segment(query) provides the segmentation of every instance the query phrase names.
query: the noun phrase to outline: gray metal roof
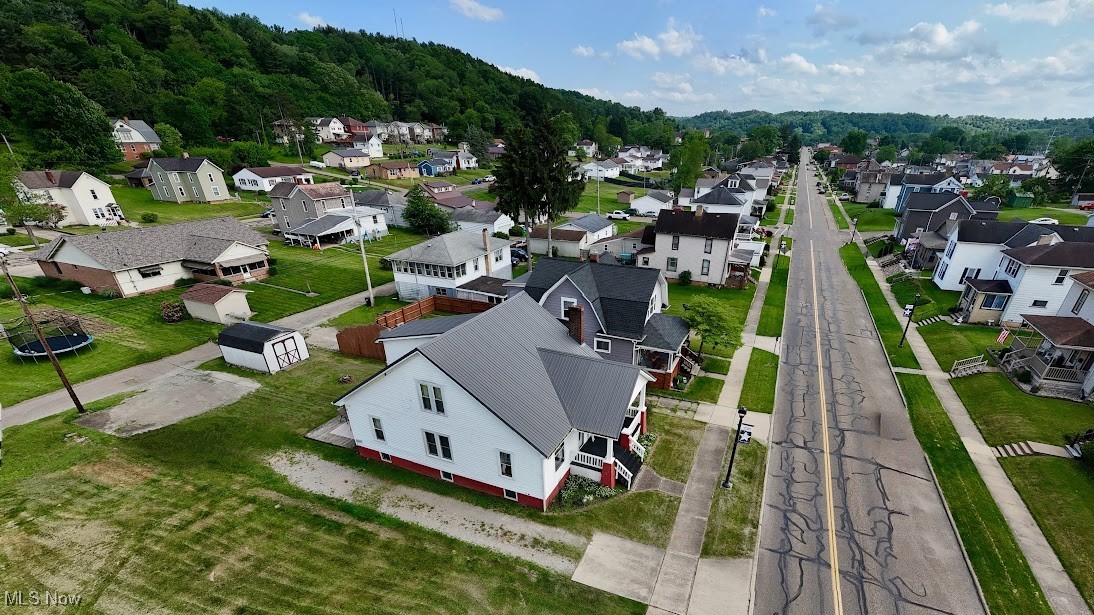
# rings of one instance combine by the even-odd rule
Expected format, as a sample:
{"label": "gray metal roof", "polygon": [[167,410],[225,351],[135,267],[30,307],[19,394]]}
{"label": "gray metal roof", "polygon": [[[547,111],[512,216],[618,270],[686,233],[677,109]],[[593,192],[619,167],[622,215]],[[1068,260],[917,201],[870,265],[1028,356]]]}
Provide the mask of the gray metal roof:
{"label": "gray metal roof", "polygon": [[486,224],[493,224],[505,214],[491,210],[484,211],[471,207],[461,207],[452,211],[450,216],[453,221]]}
{"label": "gray metal roof", "polygon": [[[161,139],[149,124],[142,120],[129,119],[123,122],[138,133],[144,138],[146,142],[153,143],[161,143]],[[112,125],[117,123],[120,119],[109,119]]]}
{"label": "gray metal roof", "polygon": [[573,427],[579,430],[617,439],[625,421],[627,409],[634,389],[639,370],[635,366],[591,356],[585,356],[539,348],[539,355],[547,375]]}
{"label": "gray metal roof", "polygon": [[590,232],[596,232],[609,227],[614,223],[595,213],[590,213],[578,218],[569,220],[566,224],[572,225]]}
{"label": "gray metal roof", "polygon": [[268,241],[260,234],[231,216],[166,225],[135,228],[86,235],[66,235],[55,239],[37,253],[37,258],[48,261],[59,246],[64,243],[74,246],[113,272],[182,260],[211,263],[235,242],[258,248],[266,246]]}
{"label": "gray metal roof", "polygon": [[365,190],[363,191],[353,191],[353,198],[355,203],[359,205],[398,206],[406,206],[406,201],[405,197],[389,193],[385,190]]}
{"label": "gray metal roof", "polygon": [[310,220],[304,224],[288,231],[289,234],[315,236],[321,236],[326,234],[336,227],[353,219],[349,216],[345,215],[332,215],[328,214],[316,219]]}
{"label": "gray metal roof", "polygon": [[181,157],[179,158],[154,158],[149,161],[149,169],[154,164],[164,171],[173,172],[197,172],[203,163],[208,162],[215,168],[220,169],[206,157]]}
{"label": "gray metal roof", "polygon": [[645,337],[641,340],[640,344],[645,347],[677,352],[690,334],[690,327],[684,319],[678,316],[657,313],[651,316],[645,327]]}
{"label": "gray metal roof", "polygon": [[473,318],[479,314],[461,314],[449,316],[430,318],[424,318],[405,323],[392,329],[384,331],[379,334],[378,339],[393,339],[409,337],[433,335],[440,335]]}
{"label": "gray metal roof", "polygon": [[349,157],[368,157],[368,153],[360,149],[341,149],[337,150],[332,150],[328,152],[344,158]]}
{"label": "gray metal roof", "polygon": [[[387,260],[416,262],[454,266],[484,255],[488,252],[484,247],[482,233],[475,231],[456,231],[428,239],[420,243],[389,255]],[[488,235],[490,252],[509,246],[511,242]]]}
{"label": "gray metal roof", "polygon": [[718,185],[706,193],[699,197],[691,199],[693,204],[712,204],[735,205],[743,205],[747,202],[743,195],[743,191],[738,193],[722,185]]}

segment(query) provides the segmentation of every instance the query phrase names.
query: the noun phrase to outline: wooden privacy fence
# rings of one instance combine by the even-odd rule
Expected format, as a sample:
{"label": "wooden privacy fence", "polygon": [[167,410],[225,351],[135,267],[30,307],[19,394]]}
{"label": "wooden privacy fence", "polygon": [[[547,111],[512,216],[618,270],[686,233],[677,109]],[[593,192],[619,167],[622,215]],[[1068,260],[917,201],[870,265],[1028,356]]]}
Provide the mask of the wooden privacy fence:
{"label": "wooden privacy fence", "polygon": [[425,315],[435,311],[440,311],[458,314],[468,314],[484,312],[495,305],[485,302],[437,295],[432,295],[417,302],[379,316],[375,324],[388,328],[393,328],[397,326],[420,318]]}
{"label": "wooden privacy fence", "polygon": [[379,335],[388,328],[377,324],[351,327],[338,332],[336,338],[339,352],[346,354],[384,361],[386,360],[383,344],[375,343]]}

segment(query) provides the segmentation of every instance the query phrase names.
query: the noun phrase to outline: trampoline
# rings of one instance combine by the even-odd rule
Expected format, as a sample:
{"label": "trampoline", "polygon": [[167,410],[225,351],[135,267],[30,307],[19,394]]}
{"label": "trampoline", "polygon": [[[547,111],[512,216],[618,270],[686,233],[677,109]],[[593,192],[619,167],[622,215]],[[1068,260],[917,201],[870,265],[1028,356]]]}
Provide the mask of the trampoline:
{"label": "trampoline", "polygon": [[[94,341],[94,337],[83,329],[78,319],[65,316],[58,316],[38,324],[51,351],[55,354],[72,352],[78,355],[80,349],[87,347]],[[42,342],[38,339],[29,323],[23,318],[10,323],[5,323],[0,334],[12,345],[14,355],[21,359],[31,359],[36,361],[47,356]]]}

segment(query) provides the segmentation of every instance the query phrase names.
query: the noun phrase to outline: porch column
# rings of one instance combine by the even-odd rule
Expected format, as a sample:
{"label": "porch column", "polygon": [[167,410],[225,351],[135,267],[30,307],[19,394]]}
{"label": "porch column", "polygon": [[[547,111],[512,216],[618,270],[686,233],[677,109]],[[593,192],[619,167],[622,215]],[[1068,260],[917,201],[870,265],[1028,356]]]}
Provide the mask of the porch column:
{"label": "porch column", "polygon": [[640,426],[639,433],[644,434],[648,433],[648,409],[643,405],[639,413],[640,421]]}
{"label": "porch column", "polygon": [[601,484],[614,488],[616,481],[616,474],[614,464],[614,440],[610,438],[605,438],[606,442],[606,449],[603,466],[602,465]]}

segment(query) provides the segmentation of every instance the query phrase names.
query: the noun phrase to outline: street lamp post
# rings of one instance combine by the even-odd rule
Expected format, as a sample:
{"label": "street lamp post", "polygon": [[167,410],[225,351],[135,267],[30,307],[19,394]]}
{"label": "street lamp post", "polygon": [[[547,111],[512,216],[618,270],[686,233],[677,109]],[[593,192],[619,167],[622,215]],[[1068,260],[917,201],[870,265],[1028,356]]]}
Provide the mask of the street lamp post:
{"label": "street lamp post", "polygon": [[854,243],[855,239],[855,235],[857,230],[857,224],[859,219],[860,218],[856,217],[851,219],[852,225],[852,234],[851,238],[850,243]]}
{"label": "street lamp post", "polygon": [[905,313],[908,319],[901,338],[898,347],[902,347],[912,320],[913,314],[921,295],[918,292],[915,296],[912,304],[906,308]]}
{"label": "street lamp post", "polygon": [[740,439],[741,429],[743,424],[743,420],[747,412],[747,408],[743,407],[738,408],[739,420],[738,427],[735,435],[728,467],[725,479],[722,484],[722,487],[729,490],[732,486],[730,478],[737,448]]}

